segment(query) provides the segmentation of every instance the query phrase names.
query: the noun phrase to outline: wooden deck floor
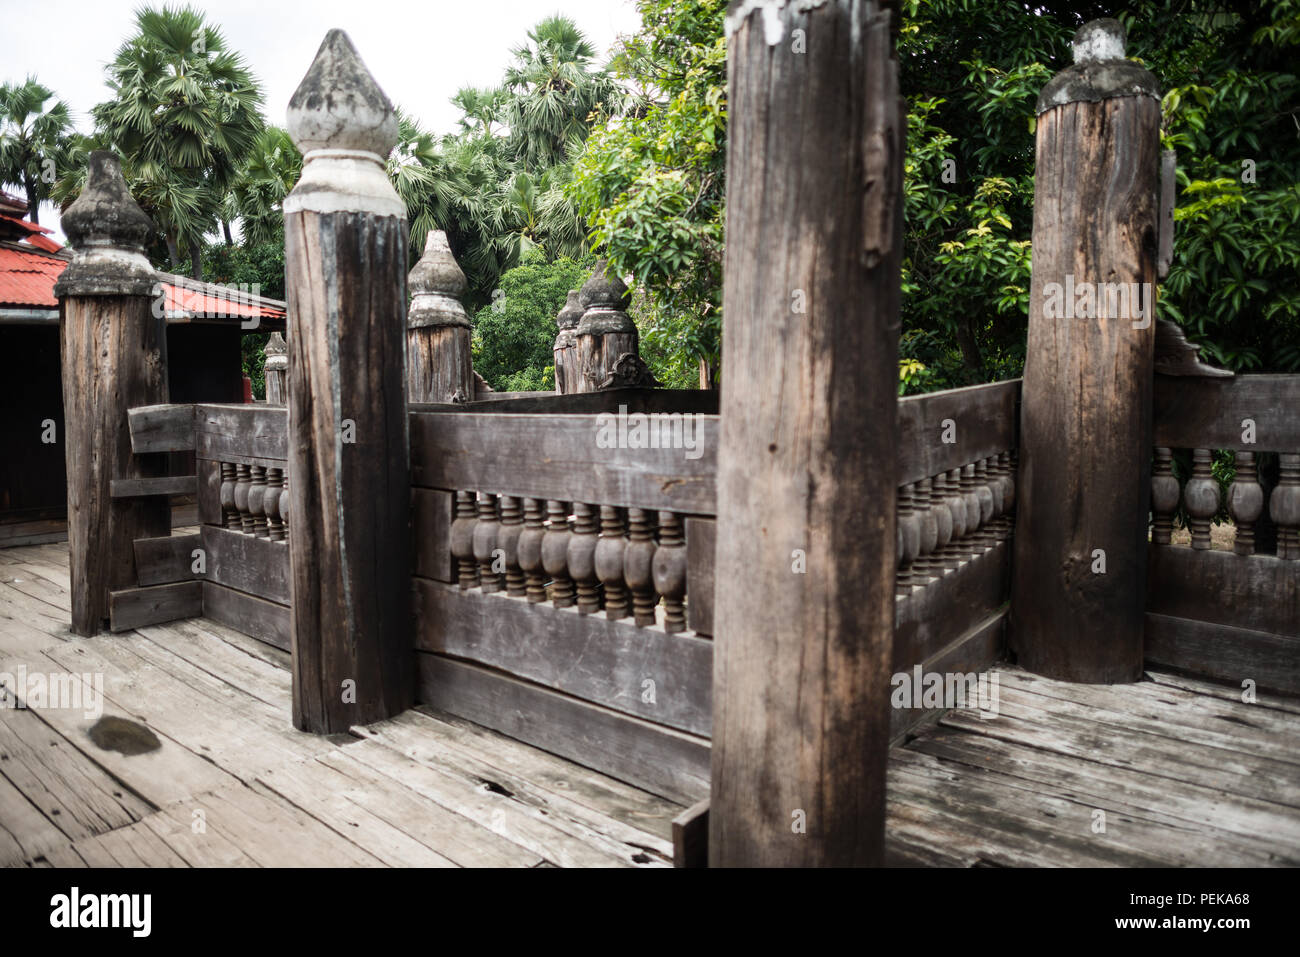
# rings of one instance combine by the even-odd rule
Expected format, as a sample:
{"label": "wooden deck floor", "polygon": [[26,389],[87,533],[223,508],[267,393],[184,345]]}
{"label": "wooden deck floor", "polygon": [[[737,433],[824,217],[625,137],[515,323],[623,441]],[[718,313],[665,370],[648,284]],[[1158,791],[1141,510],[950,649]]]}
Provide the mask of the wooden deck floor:
{"label": "wooden deck floor", "polygon": [[[671,819],[681,808],[645,792],[457,719],[418,712],[327,739],[300,733],[291,728],[288,655],[217,624],[198,619],[85,640],[69,636],[66,544],[0,549],[0,672],[103,674],[104,716],[134,723],[90,734],[94,723],[81,710],[0,708],[0,864],[8,866],[606,866],[671,867]],[[137,753],[151,732],[159,747]]]}
{"label": "wooden deck floor", "polygon": [[[202,618],[86,640],[69,636],[66,544],[0,549],[0,672],[102,674],[105,722],[96,733],[81,710],[0,708],[0,863],[9,866],[223,865],[614,866],[664,867],[671,859],[670,820],[681,808],[645,792],[453,717],[418,711],[326,740],[290,728],[287,655]],[[999,717],[985,721],[972,712],[952,711],[893,751],[889,779],[889,863],[955,866],[1300,865],[1300,701],[1265,695],[1249,706],[1231,689],[1166,675],[1123,688],[1068,685],[1000,669]],[[151,734],[159,747],[136,754]]]}
{"label": "wooden deck floor", "polygon": [[985,720],[973,711],[951,711],[890,755],[888,828],[891,864],[960,866],[1294,866],[1300,863],[1300,700],[1261,694],[1255,704],[1242,703],[1240,690],[1159,673],[1131,686],[1092,686],[1052,681],[1002,666],[998,717]]}

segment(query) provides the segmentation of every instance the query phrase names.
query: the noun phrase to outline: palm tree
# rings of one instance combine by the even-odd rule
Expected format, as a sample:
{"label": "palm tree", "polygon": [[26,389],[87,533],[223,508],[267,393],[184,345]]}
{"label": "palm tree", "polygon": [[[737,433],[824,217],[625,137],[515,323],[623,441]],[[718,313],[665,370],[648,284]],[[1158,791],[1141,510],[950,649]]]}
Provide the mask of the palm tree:
{"label": "palm tree", "polygon": [[453,104],[459,107],[464,115],[459,121],[462,132],[482,136],[494,136],[493,124],[501,122],[509,96],[508,91],[501,87],[495,88],[464,86],[450,99]]}
{"label": "palm tree", "polygon": [[241,56],[229,50],[221,31],[205,22],[204,14],[193,8],[145,8],[136,13],[137,33],[122,46],[106,69],[113,97],[92,110],[100,135],[118,151],[135,176],[129,181],[137,198],[154,216],[167,241],[174,268],[179,262],[181,250],[188,248],[194,278],[201,278],[200,250],[203,235],[215,226],[225,205],[225,199],[264,126],[259,110],[264,98]]}
{"label": "palm tree", "polygon": [[571,19],[557,15],[542,20],[528,34],[530,42],[512,50],[515,60],[506,70],[505,85],[512,93],[503,113],[510,130],[513,152],[531,173],[564,163],[575,144],[583,143],[595,122],[613,112],[622,101],[622,94],[612,77],[604,71],[590,68],[596,51]]}
{"label": "palm tree", "polygon": [[33,77],[28,77],[23,84],[0,84],[0,183],[20,187],[25,194],[32,223],[39,223],[39,203],[49,197],[58,173],[64,164],[72,126],[68,105]]}
{"label": "palm tree", "polygon": [[275,126],[267,126],[259,135],[228,193],[223,211],[223,224],[237,218],[241,221],[243,240],[249,246],[275,240],[283,234],[282,202],[301,176],[303,157],[285,130]]}

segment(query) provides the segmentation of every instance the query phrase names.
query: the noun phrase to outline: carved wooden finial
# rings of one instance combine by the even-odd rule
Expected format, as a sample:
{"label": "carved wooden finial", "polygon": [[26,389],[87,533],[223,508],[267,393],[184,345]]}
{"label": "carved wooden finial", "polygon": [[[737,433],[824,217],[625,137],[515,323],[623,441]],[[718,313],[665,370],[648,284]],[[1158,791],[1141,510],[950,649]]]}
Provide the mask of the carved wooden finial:
{"label": "carved wooden finial", "polygon": [[1138,64],[1125,59],[1125,30],[1117,20],[1103,18],[1086,23],[1077,31],[1073,42],[1074,64],[1059,73],[1042,88],[1035,109],[1040,114],[1054,107],[1077,101],[1097,102],[1114,97],[1145,95],[1160,100],[1159,87],[1154,75]]}
{"label": "carved wooden finial", "polygon": [[567,294],[566,302],[557,316],[557,328],[563,332],[576,329],[584,314],[584,308],[581,303],[579,290],[570,289]]}
{"label": "carved wooden finial", "polygon": [[396,113],[391,103],[364,64],[346,33],[335,28],[327,34],[312,64],[290,100],[287,115],[287,131],[304,156],[303,176],[283,205],[286,214],[307,210],[322,213],[357,210],[405,218],[405,207],[388,180],[383,163],[398,139]]}
{"label": "carved wooden finial", "polygon": [[583,286],[579,295],[579,301],[584,311],[576,329],[578,335],[601,335],[609,333],[632,333],[636,331],[635,325],[625,311],[630,301],[627,287],[619,276],[610,268],[607,260],[600,260],[591,276]]}
{"label": "carved wooden finial", "polygon": [[408,275],[408,291],[413,295],[408,314],[408,328],[431,326],[461,326],[470,329],[471,323],[461,301],[467,287],[466,277],[454,258],[445,233],[441,230],[431,230],[428,235],[423,255]]}
{"label": "carved wooden finial", "polygon": [[1217,368],[1202,362],[1199,357],[1200,347],[1188,341],[1180,326],[1168,319],[1157,319],[1153,363],[1155,372],[1166,375],[1178,376],[1233,377],[1232,371]]}
{"label": "carved wooden finial", "polygon": [[86,185],[77,199],[62,216],[61,225],[74,252],[72,261],[55,286],[55,295],[150,295],[155,281],[155,273],[144,254],[144,247],[155,231],[154,224],[132,197],[122,173],[119,157],[111,151],[94,151],[90,153]]}

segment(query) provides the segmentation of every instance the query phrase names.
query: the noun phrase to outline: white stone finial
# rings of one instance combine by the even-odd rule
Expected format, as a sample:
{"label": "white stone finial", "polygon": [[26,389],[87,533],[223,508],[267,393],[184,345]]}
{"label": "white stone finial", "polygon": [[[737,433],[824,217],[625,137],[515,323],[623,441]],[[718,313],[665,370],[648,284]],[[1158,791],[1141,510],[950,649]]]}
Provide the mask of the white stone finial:
{"label": "white stone finial", "polygon": [[1125,58],[1126,35],[1123,25],[1118,21],[1108,17],[1088,22],[1077,31],[1072,44],[1075,63],[1079,64]]}
{"label": "white stone finial", "polygon": [[286,215],[305,210],[324,214],[342,211],[371,212],[380,215],[405,217],[405,207],[386,176],[384,164],[398,137],[396,114],[390,101],[362,61],[346,33],[336,28],[328,32],[313,62],[290,101],[287,113],[287,131],[305,157],[301,180],[283,204]]}

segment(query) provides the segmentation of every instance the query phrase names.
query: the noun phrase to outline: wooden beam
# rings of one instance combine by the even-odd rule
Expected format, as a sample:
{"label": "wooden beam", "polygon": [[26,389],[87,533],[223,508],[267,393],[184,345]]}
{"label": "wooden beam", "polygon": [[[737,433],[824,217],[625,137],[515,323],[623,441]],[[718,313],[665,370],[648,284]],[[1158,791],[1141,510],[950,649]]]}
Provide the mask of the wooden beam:
{"label": "wooden beam", "polygon": [[1115,20],[1097,20],[1081,26],[1075,40],[1076,63],[1048,83],[1039,98],[1032,272],[1027,353],[1023,388],[1010,643],[1022,668],[1060,680],[1100,683],[1132,682],[1141,678],[1146,566],[1145,545],[1150,493],[1151,416],[1160,99],[1154,76],[1124,57],[1123,27]]}
{"label": "wooden beam", "polygon": [[288,459],[292,568],[293,716],[298,729],[328,734],[391,717],[410,706],[414,692],[410,595],[410,487],[406,382],[406,279],[408,235],[405,206],[386,177],[384,159],[398,138],[395,112],[343,31],[331,29],[288,107],[288,131],[306,158],[301,180],[284,202],[289,329]]}
{"label": "wooden beam", "polygon": [[134,548],[139,585],[146,586],[192,580],[198,577],[193,571],[193,551],[201,547],[200,534],[187,534],[136,540]]}
{"label": "wooden beam", "polygon": [[1292,637],[1212,622],[1148,613],[1145,617],[1147,662],[1158,668],[1188,672],[1231,683],[1244,691],[1248,679],[1256,690],[1300,694],[1300,639]]}
{"label": "wooden beam", "polygon": [[203,612],[202,599],[202,583],[197,580],[121,590],[110,592],[110,607],[111,631],[119,632],[180,619],[200,616]]}
{"label": "wooden beam", "polygon": [[[1199,448],[1300,453],[1300,375],[1240,375],[1229,378],[1156,377],[1154,387],[1154,445],[1169,448]],[[1253,425],[1253,443],[1246,442],[1247,420]]]}
{"label": "wooden beam", "polygon": [[1149,544],[1148,549],[1148,587],[1146,611],[1165,616],[1189,619],[1288,636],[1300,639],[1300,562],[1265,555],[1239,556],[1231,552]]}
{"label": "wooden beam", "polygon": [[898,426],[896,394],[904,111],[900,101],[888,10],[869,0],[831,0],[817,5],[772,2],[733,5],[729,33],[727,248],[724,266],[724,317],[715,600],[714,726],[708,857],[712,866],[874,865],[883,861],[886,759],[889,727],[888,682],[893,634]]}
{"label": "wooden beam", "polygon": [[283,605],[290,605],[290,548],[284,543],[256,537],[232,530],[205,525],[201,529],[202,546],[206,552],[207,580]]}
{"label": "wooden beam", "polygon": [[194,447],[194,421],[195,407],[191,404],[165,404],[128,409],[128,420],[131,436],[132,451],[138,454],[175,451],[192,451]]}
{"label": "wooden beam", "polygon": [[420,701],[674,801],[691,804],[709,793],[709,745],[706,740],[650,723],[473,665],[425,653],[416,653]]}
{"label": "wooden beam", "polygon": [[717,416],[719,409],[719,393],[712,390],[685,390],[638,388],[617,388],[592,392],[557,395],[550,393],[494,393],[479,401],[462,404],[412,404],[411,413],[438,412],[464,413],[485,412],[534,413],[539,414],[616,412],[620,406],[627,405],[629,412],[697,413]]}
{"label": "wooden beam", "polygon": [[639,420],[628,418],[623,432],[616,413],[562,415],[461,413],[456,415],[412,414],[411,419],[412,478],[415,485],[454,490],[467,490],[568,501],[580,494],[583,500],[602,504],[710,515],[716,510],[717,417],[700,415],[680,420],[645,420],[659,424],[660,436],[675,429],[681,437],[677,447],[649,448],[617,447],[620,435],[630,437]]}
{"label": "wooden beam", "polygon": [[288,411],[283,407],[256,405],[220,405],[202,404],[197,406],[195,416],[196,456],[211,460],[265,465],[265,460],[284,461],[288,455]]}
{"label": "wooden beam", "polygon": [[195,495],[197,490],[196,476],[165,476],[145,478],[113,479],[110,484],[110,494],[113,499],[138,498],[156,496],[187,495]]}
{"label": "wooden beam", "polygon": [[288,607],[206,580],[203,584],[203,611],[204,616],[287,652],[291,650],[290,611]]}
{"label": "wooden beam", "polygon": [[674,867],[682,868],[697,868],[706,867],[708,863],[708,825],[709,801],[705,799],[692,805],[672,820],[673,854]]}
{"label": "wooden beam", "polygon": [[593,703],[705,737],[711,733],[711,703],[712,643],[696,636],[665,633],[661,627],[636,627],[630,620],[610,621],[602,613],[581,616],[575,608],[556,608],[548,604],[529,604],[525,599],[473,591],[461,592],[456,586],[416,578],[416,648],[470,660]]}
{"label": "wooden beam", "polygon": [[691,517],[685,521],[688,595],[687,604],[688,627],[699,634],[712,635],[714,628],[714,616],[715,558],[717,531],[716,520]]}
{"label": "wooden beam", "polygon": [[452,566],[450,534],[454,503],[454,492],[435,489],[411,488],[413,550],[415,561],[414,575],[446,582],[455,582]]}
{"label": "wooden beam", "polygon": [[898,485],[906,485],[1017,447],[1017,416],[1022,380],[1015,380],[905,397],[898,401],[899,433],[899,466]]}

